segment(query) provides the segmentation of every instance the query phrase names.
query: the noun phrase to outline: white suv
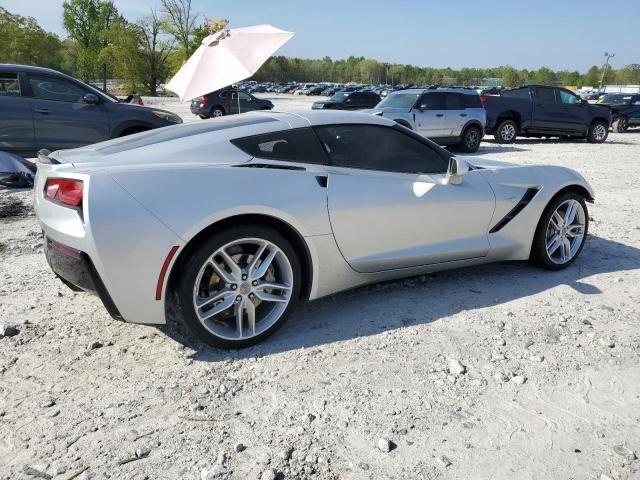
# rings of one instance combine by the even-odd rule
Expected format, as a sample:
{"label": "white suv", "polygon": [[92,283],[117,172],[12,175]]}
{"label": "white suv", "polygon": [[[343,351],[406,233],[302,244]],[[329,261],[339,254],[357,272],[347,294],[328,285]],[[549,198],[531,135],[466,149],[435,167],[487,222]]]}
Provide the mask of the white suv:
{"label": "white suv", "polygon": [[375,107],[373,113],[391,119],[404,126],[442,145],[455,145],[465,152],[471,153],[477,151],[483,136],[486,119],[486,114],[479,95],[475,90],[463,88],[436,88],[432,87],[425,89],[409,89],[396,91],[390,94]]}

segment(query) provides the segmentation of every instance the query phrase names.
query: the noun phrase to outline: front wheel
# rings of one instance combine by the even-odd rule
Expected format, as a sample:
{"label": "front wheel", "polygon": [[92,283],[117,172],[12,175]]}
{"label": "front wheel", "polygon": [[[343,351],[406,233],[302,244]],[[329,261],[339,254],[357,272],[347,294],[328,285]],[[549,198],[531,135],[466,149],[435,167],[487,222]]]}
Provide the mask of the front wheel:
{"label": "front wheel", "polygon": [[598,120],[593,122],[589,128],[587,136],[587,140],[591,143],[603,143],[607,138],[609,133],[607,123]]}
{"label": "front wheel", "polygon": [[497,142],[503,144],[509,144],[514,142],[517,136],[518,131],[518,127],[516,122],[512,120],[505,120],[500,123],[495,131],[494,136]]}
{"label": "front wheel", "polygon": [[482,134],[480,128],[476,126],[468,126],[464,131],[462,135],[460,140],[459,147],[463,152],[470,153],[476,152],[479,148],[482,137]]}
{"label": "front wheel", "polygon": [[276,332],[283,324],[300,297],[301,283],[301,270],[298,258],[291,244],[275,230],[260,226],[242,226],[223,231],[206,240],[188,256],[181,268],[177,288],[177,302],[183,322],[199,339],[214,347],[227,348],[242,348],[258,343]]}
{"label": "front wheel", "polygon": [[220,107],[213,107],[210,113],[210,118],[215,118],[224,116],[225,114],[224,110]]}
{"label": "front wheel", "polygon": [[584,197],[574,192],[569,192],[553,200],[545,209],[538,225],[533,241],[530,259],[532,263],[545,269],[558,270],[565,268],[575,261],[582,249],[588,232],[588,212]]}

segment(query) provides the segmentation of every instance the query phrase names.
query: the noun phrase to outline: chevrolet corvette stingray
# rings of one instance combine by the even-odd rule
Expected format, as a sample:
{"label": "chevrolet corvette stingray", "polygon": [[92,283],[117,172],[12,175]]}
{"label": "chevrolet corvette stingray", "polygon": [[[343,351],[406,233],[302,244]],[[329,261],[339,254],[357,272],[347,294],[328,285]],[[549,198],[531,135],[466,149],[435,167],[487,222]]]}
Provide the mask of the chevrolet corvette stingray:
{"label": "chevrolet corvette stingray", "polygon": [[588,229],[587,205],[595,196],[582,175],[560,166],[524,166],[456,155],[386,118],[356,112],[267,112],[250,113],[167,127],[76,149],[40,153],[35,184],[35,207],[45,235],[45,255],[53,271],[71,288],[96,292],[113,318],[144,324],[163,324],[171,309],[197,337],[214,346],[237,349],[259,342],[278,330],[296,304],[372,282],[498,261],[525,260],[552,271],[569,266],[582,251]]}

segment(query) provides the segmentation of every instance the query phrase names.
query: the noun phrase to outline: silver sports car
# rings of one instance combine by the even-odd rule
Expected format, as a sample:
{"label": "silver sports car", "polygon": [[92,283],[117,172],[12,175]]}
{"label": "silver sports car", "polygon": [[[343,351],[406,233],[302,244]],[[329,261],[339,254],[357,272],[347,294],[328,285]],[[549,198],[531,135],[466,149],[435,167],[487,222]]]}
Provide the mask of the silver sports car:
{"label": "silver sports car", "polygon": [[35,188],[36,212],[44,230],[46,258],[54,272],[72,288],[97,292],[112,317],[133,323],[164,324],[170,306],[196,336],[214,346],[237,348],[257,343],[277,331],[296,304],[364,284],[429,272],[507,260],[527,260],[552,271],[569,266],[582,250],[588,229],[587,202],[593,202],[593,191],[582,176],[567,168],[552,166],[521,166],[475,158],[460,158],[388,119],[362,113],[328,112],[281,113],[272,111],[247,114],[158,129],[73,150],[41,153]]}

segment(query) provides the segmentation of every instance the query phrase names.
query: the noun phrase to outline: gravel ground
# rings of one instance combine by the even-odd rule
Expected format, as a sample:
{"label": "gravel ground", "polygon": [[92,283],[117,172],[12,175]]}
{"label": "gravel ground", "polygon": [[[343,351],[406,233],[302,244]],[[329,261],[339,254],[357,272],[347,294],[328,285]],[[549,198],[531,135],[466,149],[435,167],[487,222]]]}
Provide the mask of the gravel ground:
{"label": "gravel ground", "polygon": [[[638,329],[640,294],[640,203],[637,198],[640,134],[612,134],[607,144],[523,140],[510,147],[484,142],[479,155],[523,163],[555,163],[578,169],[596,189],[596,204],[591,207],[591,234],[580,258],[568,271],[549,273],[516,262],[417,277],[358,289],[304,305],[276,336],[258,346],[234,353],[206,348],[178,329],[132,325],[111,320],[96,296],[71,292],[51,273],[42,254],[42,238],[32,211],[31,191],[0,191],[0,436],[0,479],[284,479],[627,479],[640,478],[640,340]],[[156,101],[188,118],[183,104]],[[279,109],[309,99],[275,99]]]}

